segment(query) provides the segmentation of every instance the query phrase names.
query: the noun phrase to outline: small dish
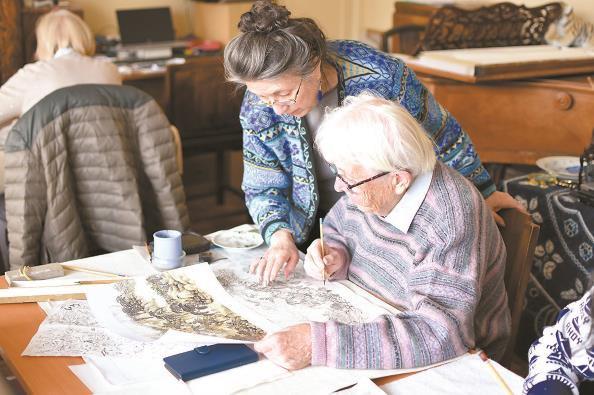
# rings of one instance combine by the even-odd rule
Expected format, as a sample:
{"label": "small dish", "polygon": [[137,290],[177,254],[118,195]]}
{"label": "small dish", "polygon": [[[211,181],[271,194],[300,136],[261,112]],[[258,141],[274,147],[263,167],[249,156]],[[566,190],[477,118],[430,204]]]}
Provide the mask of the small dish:
{"label": "small dish", "polygon": [[550,174],[556,177],[564,179],[577,180],[579,176],[580,162],[578,156],[553,156],[541,158],[536,161],[536,165]]}
{"label": "small dish", "polygon": [[263,243],[263,239],[257,231],[249,230],[240,230],[232,229],[219,232],[212,239],[213,244],[223,248],[235,250],[246,250],[255,248],[259,246]]}

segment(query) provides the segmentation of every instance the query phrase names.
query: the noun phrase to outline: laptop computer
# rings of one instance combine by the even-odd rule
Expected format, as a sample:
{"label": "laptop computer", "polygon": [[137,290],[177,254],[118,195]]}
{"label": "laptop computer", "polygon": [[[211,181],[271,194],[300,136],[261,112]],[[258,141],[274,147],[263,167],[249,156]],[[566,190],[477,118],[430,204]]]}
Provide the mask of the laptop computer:
{"label": "laptop computer", "polygon": [[160,7],[156,8],[146,8],[134,9],[116,10],[122,46],[127,49],[141,47],[158,48],[167,47],[182,47],[186,45],[187,41],[175,41],[175,37],[171,12],[169,7]]}

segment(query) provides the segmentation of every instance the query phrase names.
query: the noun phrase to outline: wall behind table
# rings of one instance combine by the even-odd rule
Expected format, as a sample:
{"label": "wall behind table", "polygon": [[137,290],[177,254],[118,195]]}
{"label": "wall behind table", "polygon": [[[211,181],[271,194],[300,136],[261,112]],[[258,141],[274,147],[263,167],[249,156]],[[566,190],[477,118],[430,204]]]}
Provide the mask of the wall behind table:
{"label": "wall behind table", "polygon": [[[286,5],[294,16],[306,16],[312,18],[321,25],[329,38],[346,38],[364,40],[366,29],[387,30],[392,26],[392,20],[395,0],[279,0],[279,3]],[[177,35],[185,35],[196,29],[192,26],[194,22],[193,11],[193,1],[185,0],[71,0],[72,4],[84,10],[85,19],[95,33],[107,35],[117,35],[118,31],[117,22],[115,14],[115,9],[157,7],[167,6],[171,7]],[[594,8],[591,0],[564,0],[575,8],[576,13],[585,19],[594,22]],[[535,6],[551,2],[547,0],[508,0],[514,3]],[[462,0],[467,4],[494,4],[501,0]]]}
{"label": "wall behind table", "polygon": [[190,7],[192,2],[188,0],[70,0],[72,5],[83,9],[85,21],[89,24],[94,33],[109,36],[118,36],[119,32],[116,14],[116,9],[152,8],[157,7],[170,7],[172,14],[176,36],[182,36],[191,32],[191,27]]}

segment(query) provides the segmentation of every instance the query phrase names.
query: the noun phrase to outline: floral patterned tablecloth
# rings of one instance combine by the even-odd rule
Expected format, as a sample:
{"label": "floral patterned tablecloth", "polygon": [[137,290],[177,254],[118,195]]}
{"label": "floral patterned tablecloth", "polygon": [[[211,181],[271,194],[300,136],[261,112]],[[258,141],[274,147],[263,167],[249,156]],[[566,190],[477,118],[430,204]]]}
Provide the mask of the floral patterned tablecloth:
{"label": "floral patterned tablecloth", "polygon": [[525,308],[521,321],[516,351],[520,355],[526,355],[528,348],[535,339],[541,336],[543,328],[554,323],[558,312],[567,304],[579,299],[588,288],[591,275],[594,270],[594,208],[584,204],[577,199],[570,189],[556,185],[554,178],[540,174],[532,174],[505,181],[504,189],[523,204],[531,215],[534,222],[540,225],[539,239],[535,250],[534,263],[526,295]]}

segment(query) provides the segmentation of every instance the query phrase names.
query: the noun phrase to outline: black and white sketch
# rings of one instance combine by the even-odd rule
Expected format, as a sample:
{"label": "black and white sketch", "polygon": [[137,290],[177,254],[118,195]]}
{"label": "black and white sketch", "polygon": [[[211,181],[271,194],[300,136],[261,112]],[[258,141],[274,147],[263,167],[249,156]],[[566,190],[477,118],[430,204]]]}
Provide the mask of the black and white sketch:
{"label": "black and white sketch", "polygon": [[322,322],[329,321],[336,321],[347,324],[367,322],[386,312],[370,304],[363,301],[339,283],[327,283],[325,287],[321,281],[311,279],[306,276],[300,264],[292,277],[287,280],[280,274],[275,281],[267,286],[259,285],[256,276],[248,273],[248,267],[244,265],[239,265],[232,261],[222,261],[212,266],[213,272],[225,290],[234,298],[265,318],[281,326],[287,326],[301,322],[314,321]]}
{"label": "black and white sketch", "polygon": [[119,293],[116,299],[121,306],[123,312],[138,323],[164,332],[171,329],[180,331],[227,338],[238,340],[255,341],[260,339],[265,335],[264,331],[214,300],[212,296],[200,289],[192,279],[179,272],[173,271],[165,273],[149,276],[144,281],[154,293],[154,297],[144,298],[135,291],[136,280],[122,281],[113,286]]}
{"label": "black and white sketch", "polygon": [[185,333],[197,342],[252,342],[261,339],[269,329],[268,323],[253,316],[246,315],[220,285],[206,263],[191,266],[143,277],[139,277],[104,286],[93,288],[86,296],[94,316],[104,327],[120,335],[134,340],[145,341],[155,340],[172,331]]}
{"label": "black and white sketch", "polygon": [[51,310],[24,351],[22,355],[33,356],[72,356],[95,355],[115,357],[157,357],[161,358],[178,352],[182,352],[195,347],[195,343],[179,342],[165,342],[161,341],[147,342],[136,341],[119,336],[102,327],[93,316],[86,301],[75,300],[58,303],[56,307]]}

